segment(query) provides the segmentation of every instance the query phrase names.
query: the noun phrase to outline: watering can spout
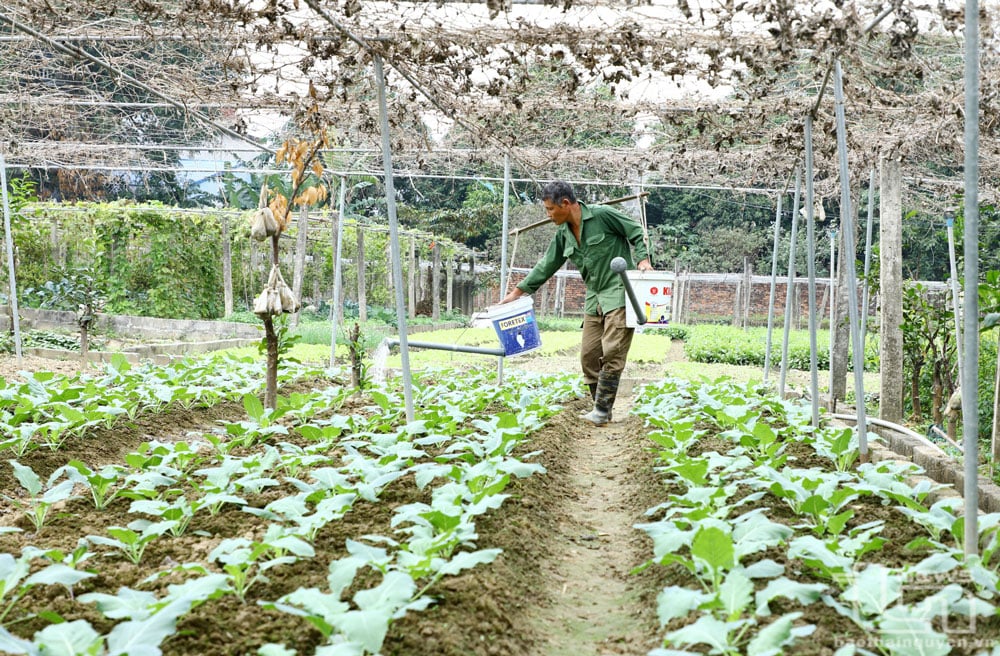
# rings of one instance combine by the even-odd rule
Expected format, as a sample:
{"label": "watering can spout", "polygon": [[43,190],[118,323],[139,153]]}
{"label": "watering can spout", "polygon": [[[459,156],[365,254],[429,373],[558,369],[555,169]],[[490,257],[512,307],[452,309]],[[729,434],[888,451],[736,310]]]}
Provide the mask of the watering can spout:
{"label": "watering can spout", "polygon": [[[407,340],[407,346],[411,348],[420,348],[441,350],[502,357],[506,355],[505,351],[501,349],[451,344],[423,342]],[[388,339],[388,347],[395,348],[399,347],[400,343],[400,339]]]}

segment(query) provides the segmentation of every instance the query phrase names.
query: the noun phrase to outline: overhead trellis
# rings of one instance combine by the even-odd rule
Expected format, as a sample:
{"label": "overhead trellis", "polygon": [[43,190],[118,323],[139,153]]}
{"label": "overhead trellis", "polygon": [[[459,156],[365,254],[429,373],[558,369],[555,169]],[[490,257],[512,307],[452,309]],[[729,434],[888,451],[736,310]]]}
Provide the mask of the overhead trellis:
{"label": "overhead trellis", "polygon": [[[83,172],[89,165],[110,175],[116,165],[161,170],[177,159],[176,151],[155,149],[156,143],[195,146],[236,140],[257,141],[267,127],[296,126],[287,130],[335,130],[339,145],[376,148],[378,135],[371,53],[385,59],[394,164],[399,174],[464,175],[498,167],[508,153],[516,175],[656,183],[776,188],[800,157],[802,115],[815,109],[816,162],[818,194],[835,196],[836,144],[832,102],[815,104],[834,56],[843,64],[852,176],[862,180],[881,155],[901,157],[906,180],[935,190],[923,200],[945,197],[960,180],[962,140],[962,5],[958,2],[745,2],[736,7],[690,1],[628,4],[591,2],[540,3],[271,1],[264,3],[118,3],[112,12],[100,1],[33,3],[17,0],[0,11],[0,136],[11,165]],[[982,9],[982,170],[1000,169],[1000,82],[996,22],[1000,9],[992,4]],[[331,166],[379,173],[377,149],[371,157]],[[983,200],[992,203],[994,182],[987,177]],[[141,82],[145,89],[114,73],[116,69]]]}

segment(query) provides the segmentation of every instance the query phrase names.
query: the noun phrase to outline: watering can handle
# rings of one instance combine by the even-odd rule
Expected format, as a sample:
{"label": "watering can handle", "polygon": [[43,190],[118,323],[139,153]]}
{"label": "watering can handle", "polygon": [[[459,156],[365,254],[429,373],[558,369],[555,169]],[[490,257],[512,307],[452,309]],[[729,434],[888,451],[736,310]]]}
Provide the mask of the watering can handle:
{"label": "watering can handle", "polygon": [[640,305],[626,273],[627,264],[624,258],[620,257],[616,257],[610,262],[610,267],[613,272],[619,274],[622,280],[628,299],[631,304],[635,314],[637,323],[640,325],[646,324],[646,316]]}

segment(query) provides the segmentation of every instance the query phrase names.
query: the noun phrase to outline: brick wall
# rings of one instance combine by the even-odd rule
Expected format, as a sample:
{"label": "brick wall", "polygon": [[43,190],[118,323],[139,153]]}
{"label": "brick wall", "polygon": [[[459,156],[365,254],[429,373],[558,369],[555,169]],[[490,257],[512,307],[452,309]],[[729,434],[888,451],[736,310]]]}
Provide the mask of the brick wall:
{"label": "brick wall", "polygon": [[[737,308],[737,292],[744,284],[744,276],[737,274],[684,274],[681,279],[683,287],[675,286],[674,295],[681,294],[681,321],[690,323],[711,322],[731,323],[736,316],[742,316],[742,304]],[[559,272],[534,294],[536,314],[547,315],[581,316],[586,288],[577,270]],[[766,325],[770,296],[771,276],[752,276],[749,321],[750,325]],[[793,290],[793,327],[805,329],[808,319],[808,279],[796,278]],[[829,304],[828,279],[816,279],[816,299],[819,321],[827,320]],[[775,287],[775,316],[784,316],[787,293],[786,277],[778,277]],[[515,285],[526,277],[528,269],[512,269],[511,274],[511,286]],[[557,291],[560,285],[558,278],[563,278],[565,299],[560,313]],[[494,287],[488,291],[491,298],[499,298],[499,288]],[[869,307],[869,316],[873,316],[874,308]]]}

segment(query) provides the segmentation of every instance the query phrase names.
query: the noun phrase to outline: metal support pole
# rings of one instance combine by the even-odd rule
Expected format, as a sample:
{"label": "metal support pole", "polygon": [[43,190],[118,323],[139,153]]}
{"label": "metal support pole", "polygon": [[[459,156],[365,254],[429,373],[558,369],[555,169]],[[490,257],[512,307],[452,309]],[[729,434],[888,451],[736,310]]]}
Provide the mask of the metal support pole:
{"label": "metal support pole", "polygon": [[[771,364],[771,356],[774,309],[776,293],[776,282],[778,263],[778,253],[780,241],[780,235],[782,212],[782,203],[784,190],[777,195],[775,217],[772,258],[771,278],[768,311],[765,358],[763,380],[767,385]],[[786,314],[789,309],[786,303]]]}
{"label": "metal support pole", "polygon": [[[506,283],[508,278],[507,247],[508,241],[510,196],[509,192],[511,181],[510,154],[504,154],[504,176],[503,199],[502,226],[501,262],[500,273],[500,297],[501,299],[507,294]],[[497,373],[498,385],[502,385],[504,376],[504,357],[499,357],[497,363]]]}
{"label": "metal support pole", "polygon": [[11,215],[7,187],[6,164],[3,156],[0,152],[0,194],[2,194],[5,247],[7,252],[7,258],[9,282],[9,302],[12,314],[16,361],[19,367],[22,363],[22,345],[19,322],[19,311],[18,307],[11,224]]}
{"label": "metal support pole", "polygon": [[844,229],[844,245],[841,258],[847,284],[847,301],[850,320],[855,389],[855,404],[858,418],[857,423],[860,462],[865,463],[869,461],[864,385],[864,346],[861,339],[858,305],[857,273],[855,264],[856,250],[854,229],[855,219],[851,202],[847,151],[845,110],[841,64],[838,59],[835,63],[835,110],[837,126],[838,157],[840,166],[841,198],[841,207]]}
{"label": "metal support pole", "polygon": [[979,179],[979,0],[965,0],[965,112],[964,135],[965,139],[964,178],[964,265],[965,292],[964,333],[969,337],[965,345],[965,367],[961,385],[963,414],[965,527],[964,532],[966,555],[975,555],[978,551],[978,423],[977,400],[979,351],[978,328],[978,264],[979,216],[978,183]]}
{"label": "metal support pole", "polygon": [[330,313],[331,333],[330,367],[333,368],[336,364],[336,347],[338,330],[339,310],[342,287],[342,253],[344,218],[346,203],[346,190],[347,180],[346,176],[339,176],[338,216],[335,223],[336,228],[336,241],[334,259],[334,290]]}
{"label": "metal support pole", "polygon": [[402,280],[402,269],[394,186],[386,102],[386,85],[381,56],[375,52],[373,59],[376,77],[381,130],[382,153],[385,176],[385,189],[389,224],[392,273],[395,291],[397,322],[399,334],[405,410],[407,422],[412,422],[414,418],[412,383],[407,342],[407,317]]}
{"label": "metal support pole", "polygon": [[817,313],[815,263],[816,258],[815,247],[816,242],[815,237],[812,123],[812,115],[807,115],[804,122],[805,160],[805,178],[806,196],[805,201],[807,232],[808,315],[808,326],[810,338],[810,364],[811,388],[812,426],[819,427],[818,362],[817,331],[816,318]]}
{"label": "metal support pole", "polygon": [[788,355],[792,315],[792,305],[794,301],[793,291],[796,274],[795,262],[797,239],[798,213],[800,204],[801,188],[801,178],[799,166],[795,167],[795,190],[793,198],[792,221],[789,239],[790,243],[789,250],[788,279],[787,279],[783,338],[782,345],[782,355],[779,378],[779,395],[784,398],[789,359]]}
{"label": "metal support pole", "polygon": [[952,212],[946,212],[945,216],[949,249],[950,275],[950,286],[955,324],[955,330],[959,384],[961,385],[964,370],[963,353],[962,324],[960,306],[959,277],[958,277],[954,230],[954,216]]}
{"label": "metal support pole", "polygon": [[866,227],[865,253],[864,272],[864,285],[862,309],[861,332],[862,345],[866,345],[866,338],[868,311],[870,299],[870,287],[869,282],[872,248],[872,237],[873,227],[875,186],[876,172],[874,167],[870,170],[868,209]]}
{"label": "metal support pole", "polygon": [[829,331],[829,345],[828,349],[829,367],[829,410],[832,412],[836,410],[836,405],[834,395],[834,367],[835,327],[836,301],[836,242],[837,228],[832,228],[827,230],[830,243],[829,288],[829,315],[828,319]]}

